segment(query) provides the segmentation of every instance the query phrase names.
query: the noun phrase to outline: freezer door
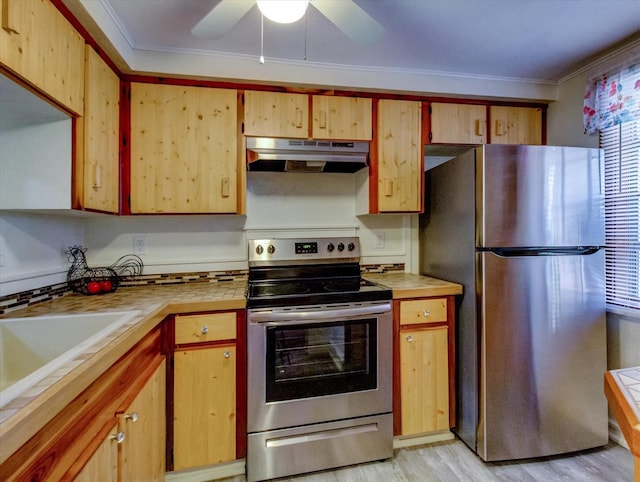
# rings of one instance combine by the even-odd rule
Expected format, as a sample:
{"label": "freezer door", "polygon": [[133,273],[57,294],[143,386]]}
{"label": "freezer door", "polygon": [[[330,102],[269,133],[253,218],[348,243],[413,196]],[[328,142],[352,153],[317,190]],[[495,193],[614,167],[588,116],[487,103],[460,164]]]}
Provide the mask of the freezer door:
{"label": "freezer door", "polygon": [[477,247],[566,246],[604,246],[602,174],[599,149],[545,146],[514,146],[488,145],[476,149],[476,219]]}
{"label": "freezer door", "polygon": [[608,440],[607,404],[602,387],[606,363],[606,339],[604,287],[604,254],[602,250],[592,255],[501,257],[490,252],[477,252],[480,331],[480,405],[477,448],[480,456],[487,461],[518,459],[558,454],[605,445]]}

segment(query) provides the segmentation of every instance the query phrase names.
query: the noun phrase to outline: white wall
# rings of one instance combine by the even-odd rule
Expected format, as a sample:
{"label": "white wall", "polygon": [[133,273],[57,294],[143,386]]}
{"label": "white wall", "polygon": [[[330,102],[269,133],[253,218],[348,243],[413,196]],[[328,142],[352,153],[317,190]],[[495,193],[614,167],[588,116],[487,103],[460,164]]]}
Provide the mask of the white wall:
{"label": "white wall", "polygon": [[[133,252],[134,237],[144,236],[147,254],[140,255],[145,265],[145,273],[241,269],[247,269],[247,240],[269,237],[320,236],[361,236],[363,263],[411,263],[411,216],[401,215],[356,217],[355,211],[356,176],[348,174],[312,173],[269,173],[255,172],[247,175],[247,216],[216,216],[212,215],[103,217],[86,221],[87,258],[90,264],[97,266],[109,265],[120,256]],[[384,239],[384,247],[376,247],[376,237]]]}
{"label": "white wall", "polygon": [[53,284],[64,282],[69,265],[65,251],[69,246],[84,244],[84,221],[81,217],[26,213],[11,213],[3,212],[0,216],[0,296],[6,295]]}
{"label": "white wall", "polygon": [[356,180],[361,178],[351,174],[285,173],[248,173],[247,188],[247,215],[135,216],[120,217],[104,215],[65,216],[4,211],[0,216],[0,296],[64,281],[69,265],[63,252],[69,245],[80,244],[88,248],[86,255],[89,266],[109,266],[121,256],[134,252],[134,237],[143,237],[147,253],[140,255],[145,265],[144,273],[165,273],[247,269],[247,239],[282,236],[360,236],[364,264],[404,263],[408,270],[418,265],[412,240],[416,215],[394,215],[356,216]]}

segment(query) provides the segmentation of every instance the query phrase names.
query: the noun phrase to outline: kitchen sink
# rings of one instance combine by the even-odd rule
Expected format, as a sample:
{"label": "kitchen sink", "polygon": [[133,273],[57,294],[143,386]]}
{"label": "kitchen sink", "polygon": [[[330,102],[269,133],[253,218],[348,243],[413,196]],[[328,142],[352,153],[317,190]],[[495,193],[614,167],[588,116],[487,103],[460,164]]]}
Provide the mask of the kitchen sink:
{"label": "kitchen sink", "polygon": [[106,337],[138,315],[139,311],[112,312],[42,316],[40,317],[0,319],[0,406],[4,405],[30,388],[84,351]]}

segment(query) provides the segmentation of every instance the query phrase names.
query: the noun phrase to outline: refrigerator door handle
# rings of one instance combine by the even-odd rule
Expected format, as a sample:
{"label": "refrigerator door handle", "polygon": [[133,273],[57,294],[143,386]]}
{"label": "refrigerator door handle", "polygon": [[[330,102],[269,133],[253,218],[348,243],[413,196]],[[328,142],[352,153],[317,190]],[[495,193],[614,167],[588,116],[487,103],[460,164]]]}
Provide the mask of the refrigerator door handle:
{"label": "refrigerator door handle", "polygon": [[580,256],[585,255],[591,255],[596,253],[602,248],[599,246],[579,246],[575,247],[559,247],[537,248],[484,248],[479,251],[488,251],[498,256],[505,257],[541,256],[563,256],[576,255]]}

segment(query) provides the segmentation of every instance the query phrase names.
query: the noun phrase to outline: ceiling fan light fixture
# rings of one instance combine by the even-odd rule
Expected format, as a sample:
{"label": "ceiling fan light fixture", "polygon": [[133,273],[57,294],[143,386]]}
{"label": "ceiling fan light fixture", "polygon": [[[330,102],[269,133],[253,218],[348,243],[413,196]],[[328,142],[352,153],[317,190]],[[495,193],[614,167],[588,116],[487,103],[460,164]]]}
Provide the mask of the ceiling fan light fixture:
{"label": "ceiling fan light fixture", "polygon": [[306,11],[309,1],[310,0],[257,0],[257,4],[262,14],[269,19],[278,23],[292,23],[302,18]]}

